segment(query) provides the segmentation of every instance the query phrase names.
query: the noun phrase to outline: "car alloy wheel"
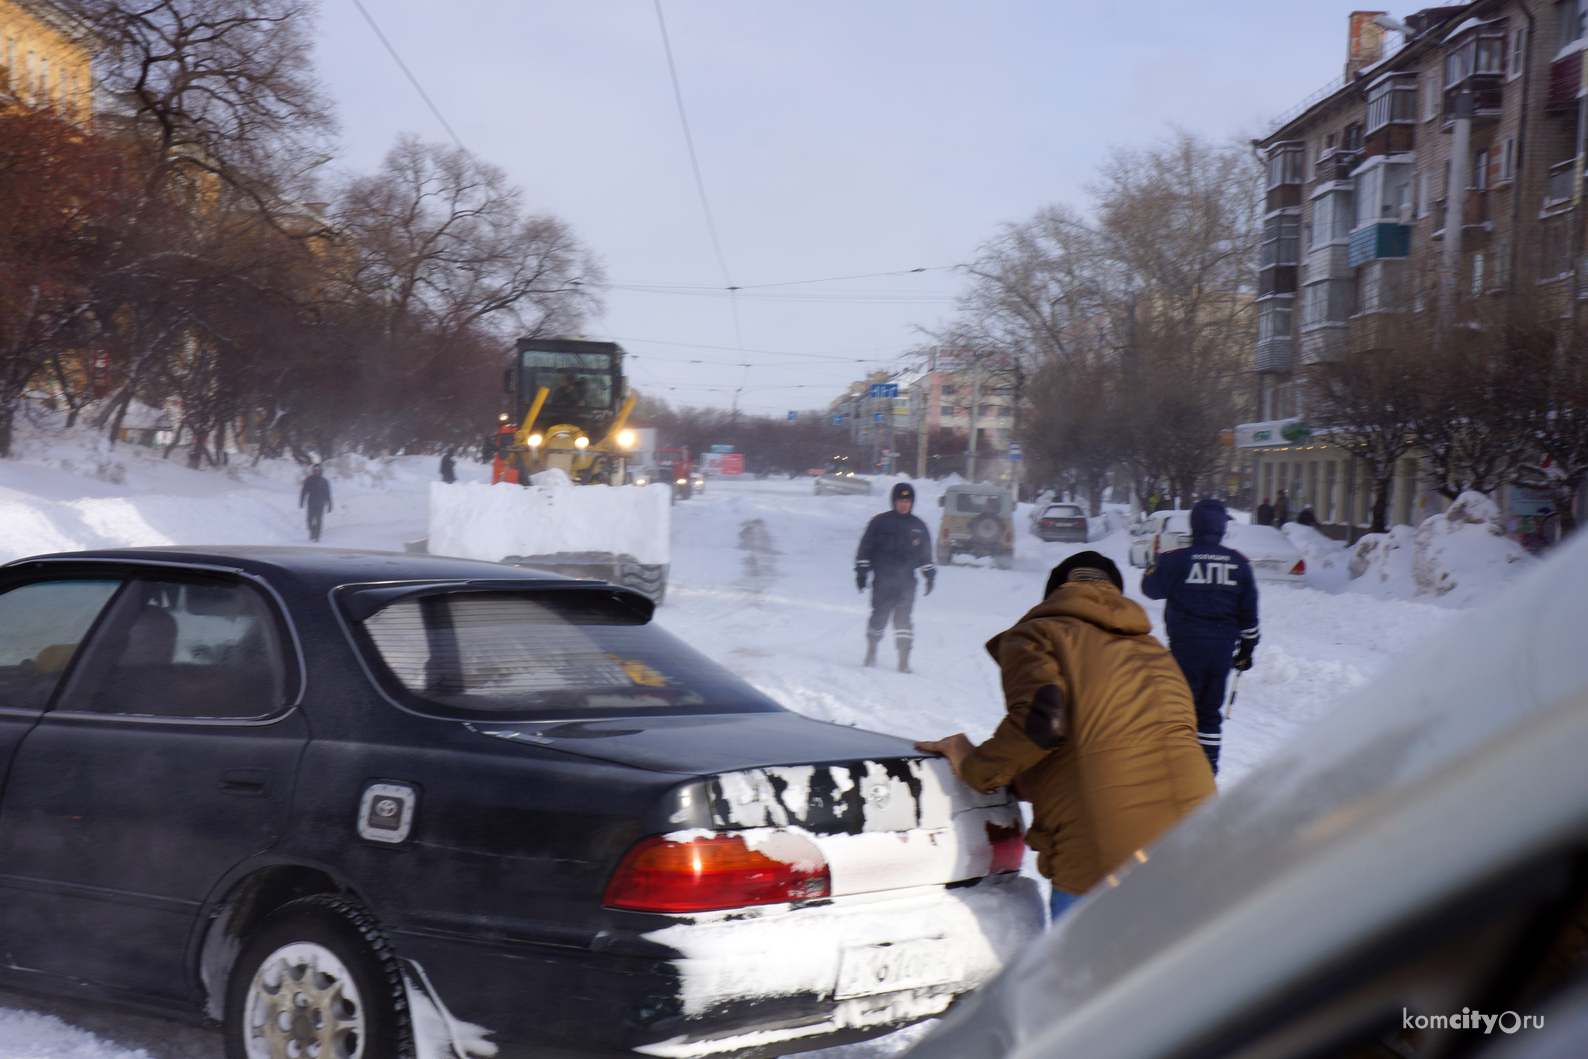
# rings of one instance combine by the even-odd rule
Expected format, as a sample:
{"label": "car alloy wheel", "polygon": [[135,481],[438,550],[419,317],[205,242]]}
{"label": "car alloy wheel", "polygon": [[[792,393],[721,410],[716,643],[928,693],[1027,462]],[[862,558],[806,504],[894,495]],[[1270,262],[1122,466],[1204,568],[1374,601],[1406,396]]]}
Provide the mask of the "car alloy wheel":
{"label": "car alloy wheel", "polygon": [[286,944],[267,956],[254,975],[248,991],[244,1016],[249,1059],[364,1059],[364,1006],[356,984],[343,962],[326,947],[308,941]]}
{"label": "car alloy wheel", "polygon": [[247,935],[229,977],[222,1024],[226,1059],[399,1059],[413,1052],[405,982],[398,961],[377,921],[360,904],[340,895],[322,894],[291,901],[272,912]]}

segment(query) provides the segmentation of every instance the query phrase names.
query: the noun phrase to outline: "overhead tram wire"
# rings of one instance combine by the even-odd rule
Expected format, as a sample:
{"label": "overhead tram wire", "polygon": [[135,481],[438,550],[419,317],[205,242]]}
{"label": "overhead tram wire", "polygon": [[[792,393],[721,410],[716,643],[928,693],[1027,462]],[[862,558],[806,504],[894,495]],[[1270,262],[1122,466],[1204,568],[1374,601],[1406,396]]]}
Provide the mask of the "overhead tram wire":
{"label": "overhead tram wire", "polygon": [[360,0],[352,1],[392,58],[452,140],[462,150],[468,150],[393,46]]}
{"label": "overhead tram wire", "polygon": [[[725,282],[731,291],[736,291],[721,243],[710,205],[691,132],[663,10],[661,0],[652,0],[657,19],[682,130],[709,235]],[[743,342],[737,296],[731,296],[730,301],[736,343],[742,350]],[[741,392],[748,375],[749,365],[745,364],[740,386]],[[735,394],[735,410],[738,405]]]}

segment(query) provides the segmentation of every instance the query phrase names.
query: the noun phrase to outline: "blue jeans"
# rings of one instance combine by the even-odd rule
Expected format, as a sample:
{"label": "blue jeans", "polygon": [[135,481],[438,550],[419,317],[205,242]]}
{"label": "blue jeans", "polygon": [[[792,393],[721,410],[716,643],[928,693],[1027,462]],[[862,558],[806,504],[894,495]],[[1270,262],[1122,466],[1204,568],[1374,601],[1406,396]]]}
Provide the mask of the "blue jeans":
{"label": "blue jeans", "polygon": [[1050,924],[1058,919],[1074,905],[1080,898],[1053,887],[1050,896]]}

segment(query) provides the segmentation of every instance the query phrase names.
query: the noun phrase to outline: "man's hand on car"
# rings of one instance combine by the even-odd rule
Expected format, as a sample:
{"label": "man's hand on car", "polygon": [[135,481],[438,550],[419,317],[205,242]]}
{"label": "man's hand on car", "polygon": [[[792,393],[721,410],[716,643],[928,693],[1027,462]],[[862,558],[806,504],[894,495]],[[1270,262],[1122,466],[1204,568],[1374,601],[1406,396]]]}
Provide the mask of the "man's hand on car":
{"label": "man's hand on car", "polygon": [[937,754],[947,758],[956,777],[962,779],[960,771],[961,762],[976,748],[963,733],[957,733],[941,740],[931,741],[917,741],[914,745],[916,750],[925,753]]}

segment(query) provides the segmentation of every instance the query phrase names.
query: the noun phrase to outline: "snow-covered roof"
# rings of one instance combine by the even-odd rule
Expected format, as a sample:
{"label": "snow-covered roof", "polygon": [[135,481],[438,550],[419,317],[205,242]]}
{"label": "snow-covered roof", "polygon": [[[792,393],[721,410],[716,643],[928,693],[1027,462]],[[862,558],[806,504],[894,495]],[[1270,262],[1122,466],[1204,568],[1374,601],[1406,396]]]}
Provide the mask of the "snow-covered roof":
{"label": "snow-covered roof", "polygon": [[1501,19],[1495,19],[1485,20],[1477,18],[1468,18],[1459,25],[1444,38],[1445,43],[1472,29],[1487,25],[1491,25],[1505,21]]}

